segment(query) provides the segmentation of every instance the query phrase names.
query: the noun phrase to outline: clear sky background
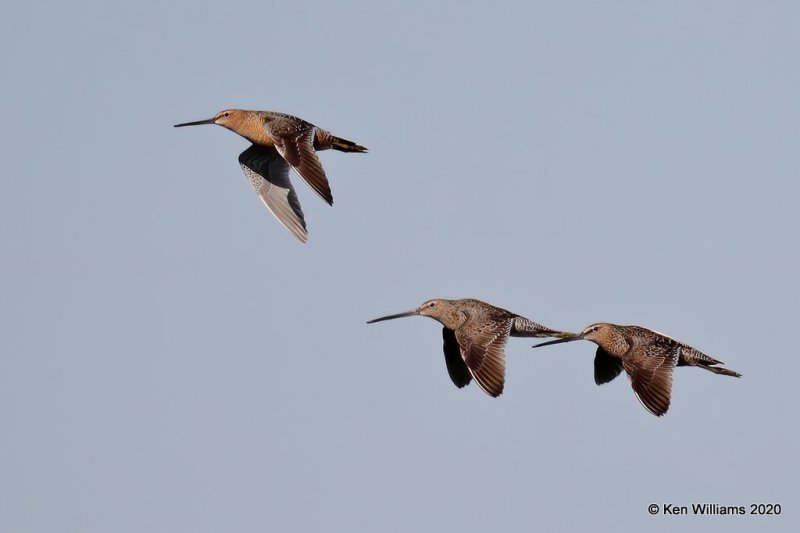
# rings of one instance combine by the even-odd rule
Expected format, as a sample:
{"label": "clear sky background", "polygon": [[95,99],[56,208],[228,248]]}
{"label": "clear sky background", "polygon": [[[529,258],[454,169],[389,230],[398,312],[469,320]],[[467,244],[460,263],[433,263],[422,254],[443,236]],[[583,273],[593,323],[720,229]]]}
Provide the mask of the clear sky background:
{"label": "clear sky background", "polygon": [[[396,532],[651,531],[789,531],[800,526],[797,334],[800,255],[797,179],[800,174],[800,7],[794,2],[366,2],[7,2],[0,24],[2,178],[0,182],[0,532]],[[439,324],[414,317],[367,326],[365,320],[414,307],[432,297],[480,298],[555,328],[578,330],[595,321],[639,324],[670,334],[722,360],[745,377],[737,380],[690,368],[676,369],[672,405],[667,417],[654,418],[639,405],[625,377],[599,388],[592,379],[593,343],[583,342],[533,351],[531,338],[509,340],[506,393],[492,400],[475,386],[456,390],[445,373]],[[331,209],[295,177],[311,238],[302,246],[268,213],[251,189],[235,160],[248,142],[219,127],[171,128],[230,107],[287,111],[371,148],[368,155],[321,153],[337,203]],[[695,504],[780,503],[781,517],[652,517],[648,504]]]}

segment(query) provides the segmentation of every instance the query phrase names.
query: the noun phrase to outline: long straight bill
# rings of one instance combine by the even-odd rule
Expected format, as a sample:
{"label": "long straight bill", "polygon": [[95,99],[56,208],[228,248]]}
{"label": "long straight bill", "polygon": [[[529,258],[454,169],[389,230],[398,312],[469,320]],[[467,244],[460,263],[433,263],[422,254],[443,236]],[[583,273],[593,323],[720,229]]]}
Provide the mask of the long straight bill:
{"label": "long straight bill", "polygon": [[173,126],[176,127],[193,126],[195,125],[214,124],[214,118],[209,118],[211,119],[207,119],[198,121],[183,123],[175,125]]}
{"label": "long straight bill", "polygon": [[582,335],[574,335],[569,337],[561,338],[533,345],[533,348],[569,342],[578,340],[582,339]]}
{"label": "long straight bill", "polygon": [[406,312],[390,315],[374,319],[367,322],[367,324],[388,320],[410,316],[414,316],[418,314],[416,310],[412,310]]}

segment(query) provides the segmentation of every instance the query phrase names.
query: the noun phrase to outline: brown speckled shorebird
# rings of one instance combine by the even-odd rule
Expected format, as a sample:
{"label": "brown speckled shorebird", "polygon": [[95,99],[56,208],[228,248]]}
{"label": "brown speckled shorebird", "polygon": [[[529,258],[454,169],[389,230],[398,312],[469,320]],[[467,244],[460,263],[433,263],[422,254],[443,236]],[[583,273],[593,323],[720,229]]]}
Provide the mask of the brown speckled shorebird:
{"label": "brown speckled shorebird", "polygon": [[505,359],[504,346],[509,336],[520,337],[571,337],[575,334],[556,331],[506,310],[475,299],[446,300],[441,298],[427,301],[416,309],[371,320],[368,324],[385,320],[418,315],[432,317],[443,325],[443,347],[447,369],[452,382],[459,388],[466,386],[474,377],[479,386],[492,397],[497,397],[503,392],[505,376]]}
{"label": "brown speckled shorebird", "polygon": [[578,335],[568,336],[535,345],[537,347],[584,339],[598,344],[594,362],[595,383],[599,385],[609,382],[619,375],[624,368],[630,378],[633,390],[644,407],[654,415],[661,416],[667,412],[670,404],[673,367],[678,366],[696,366],[718,374],[736,377],[741,377],[740,373],[724,368],[715,366],[723,363],[690,346],[665,335],[643,327],[631,325],[618,325],[607,323],[597,323],[587,327]]}
{"label": "brown speckled shorebird", "polygon": [[344,152],[367,152],[366,148],[346,139],[340,138],[312,124],[294,116],[276,112],[230,109],[219,112],[211,119],[178,124],[174,127],[208,124],[221,125],[254,143],[240,155],[238,160],[246,176],[267,207],[285,227],[304,243],[307,239],[306,225],[297,195],[289,179],[288,173],[290,165],[329,205],[333,205],[333,197],[322,165],[316,153],[317,150],[333,149]]}

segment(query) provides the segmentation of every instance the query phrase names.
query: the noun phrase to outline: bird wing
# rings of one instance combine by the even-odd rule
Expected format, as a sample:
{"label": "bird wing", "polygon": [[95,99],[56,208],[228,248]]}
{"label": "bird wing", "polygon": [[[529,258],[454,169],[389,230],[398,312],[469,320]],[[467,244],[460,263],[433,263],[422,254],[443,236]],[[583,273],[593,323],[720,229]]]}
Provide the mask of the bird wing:
{"label": "bird wing", "polygon": [[597,385],[601,385],[609,382],[616,378],[623,370],[623,364],[622,359],[612,356],[601,347],[598,346],[594,360],[594,377]]}
{"label": "bird wing", "polygon": [[498,397],[503,391],[504,387],[505,365],[504,347],[510,332],[513,321],[512,317],[501,320],[470,320],[454,332],[461,351],[461,355],[468,369],[479,385],[489,396]]}
{"label": "bird wing", "polygon": [[667,412],[670,402],[673,370],[678,359],[678,345],[669,343],[663,343],[657,341],[636,347],[622,358],[623,366],[630,377],[633,389],[643,406],[656,416],[662,416]]}
{"label": "bird wing", "polygon": [[307,232],[303,214],[297,195],[288,177],[289,166],[274,148],[254,144],[239,155],[239,162],[247,178],[266,206],[278,220],[302,242],[307,242]]}
{"label": "bird wing", "polygon": [[468,368],[461,354],[458,342],[454,331],[444,326],[442,331],[443,339],[443,348],[447,370],[452,381],[458,388],[462,388],[471,382],[472,377]]}
{"label": "bird wing", "polygon": [[285,118],[276,118],[265,123],[264,130],[271,137],[278,152],[309,185],[320,196],[330,205],[334,204],[329,184],[320,160],[313,146],[316,128],[311,124],[301,121]]}

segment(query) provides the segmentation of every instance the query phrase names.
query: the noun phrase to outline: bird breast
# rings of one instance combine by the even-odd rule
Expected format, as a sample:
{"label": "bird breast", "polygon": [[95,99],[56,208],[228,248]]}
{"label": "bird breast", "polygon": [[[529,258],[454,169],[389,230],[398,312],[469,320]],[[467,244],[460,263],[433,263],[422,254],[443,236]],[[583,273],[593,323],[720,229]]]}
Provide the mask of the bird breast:
{"label": "bird breast", "polygon": [[462,312],[456,309],[449,309],[443,313],[438,319],[441,323],[449,329],[455,330],[461,327],[466,321],[466,315]]}
{"label": "bird breast", "polygon": [[273,138],[268,135],[265,130],[263,121],[258,119],[258,117],[253,116],[245,119],[237,124],[232,124],[226,127],[255,144],[263,146],[271,147],[275,145]]}

